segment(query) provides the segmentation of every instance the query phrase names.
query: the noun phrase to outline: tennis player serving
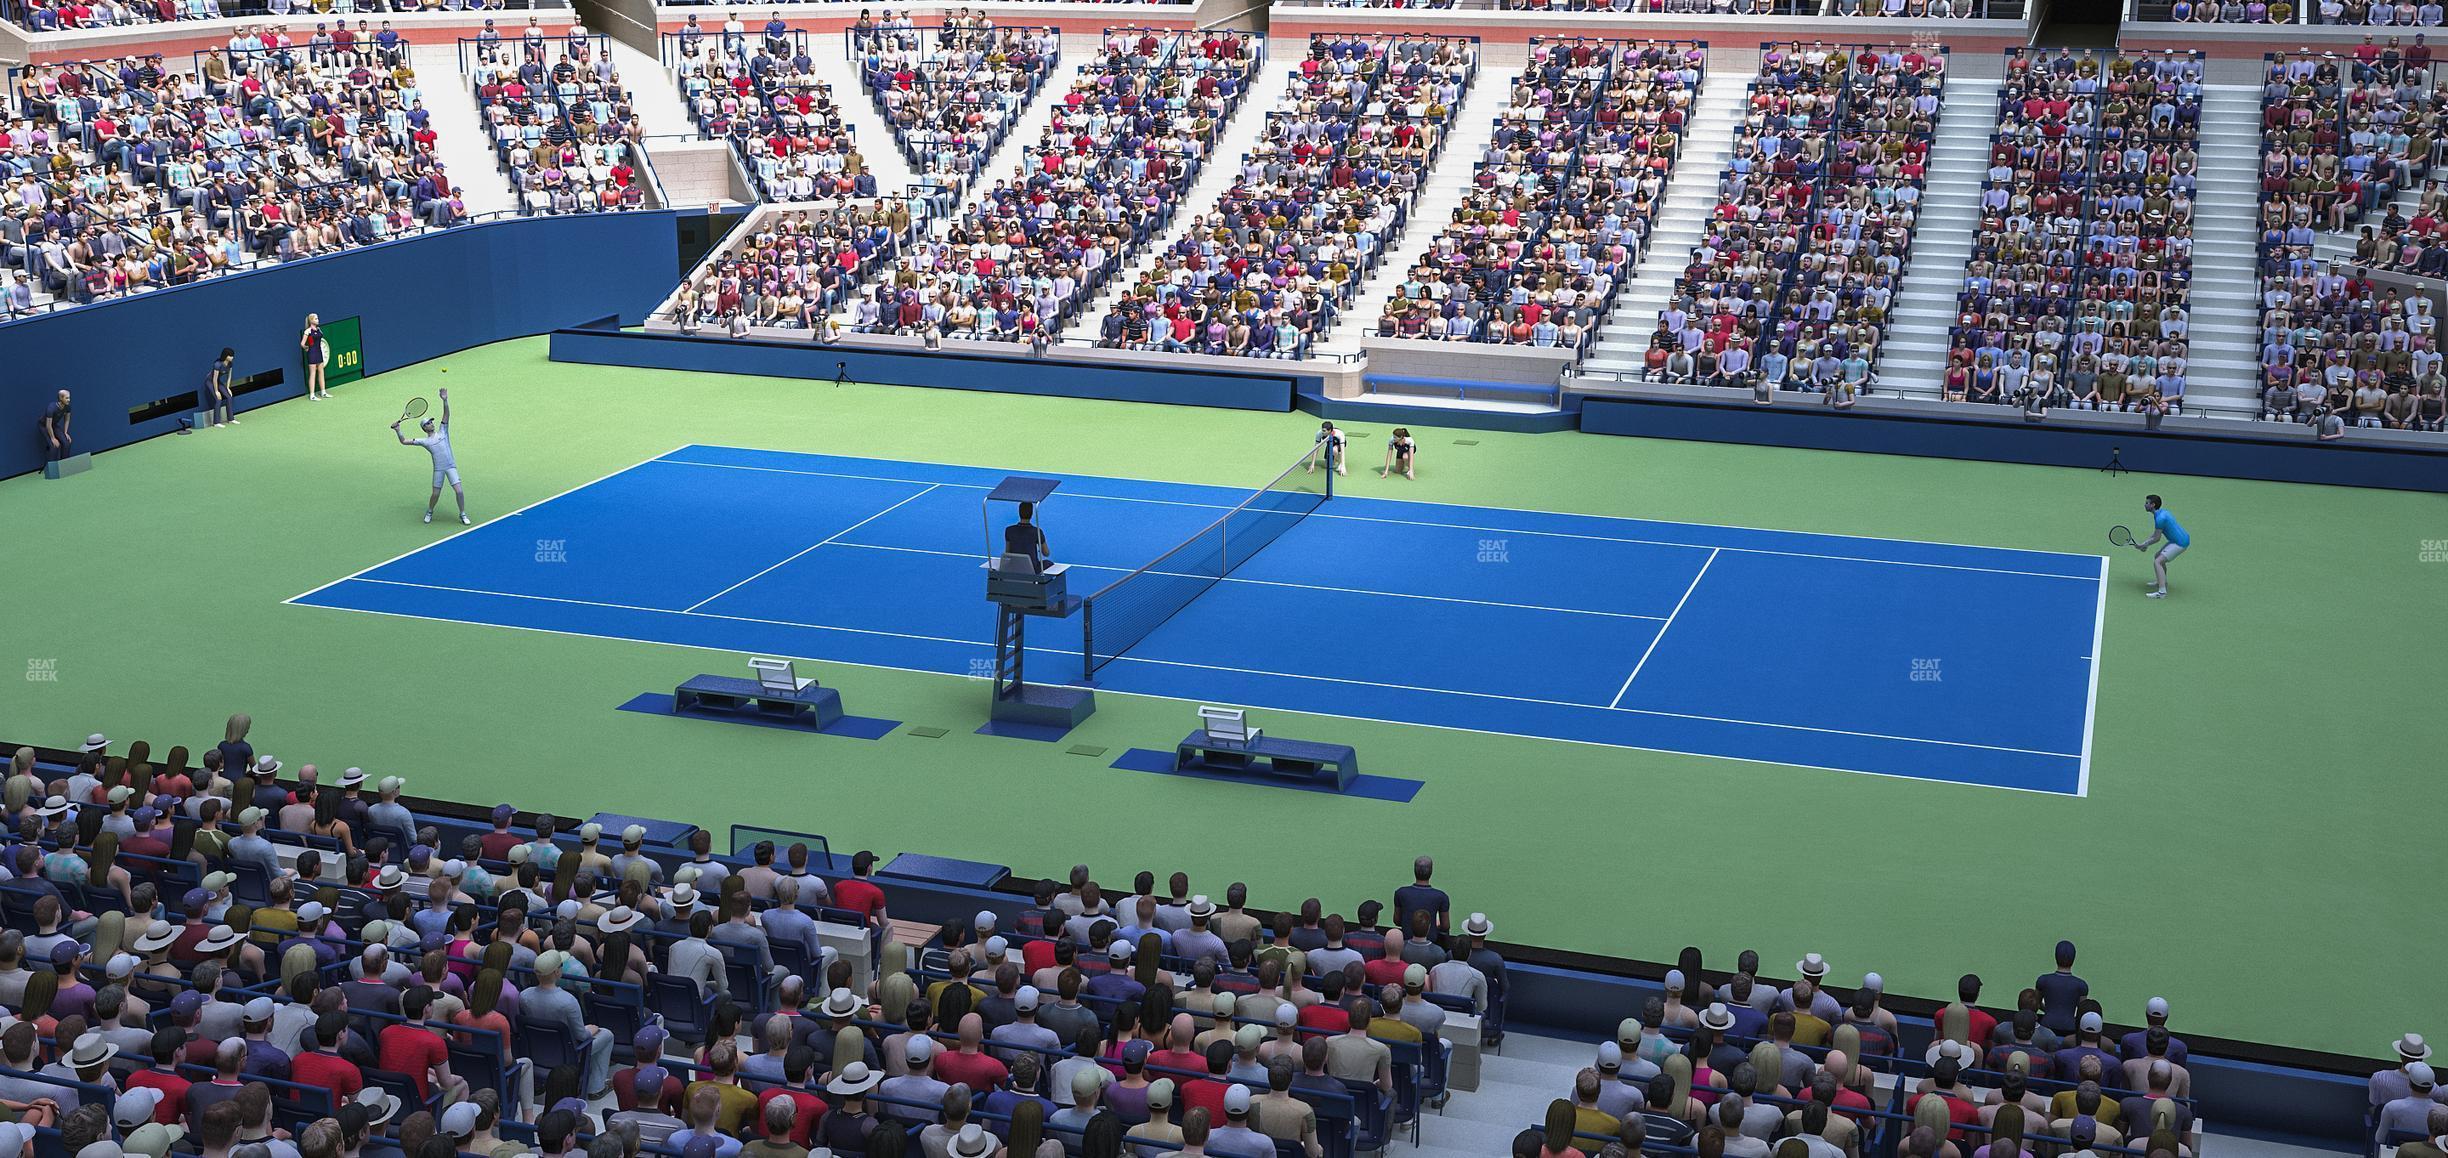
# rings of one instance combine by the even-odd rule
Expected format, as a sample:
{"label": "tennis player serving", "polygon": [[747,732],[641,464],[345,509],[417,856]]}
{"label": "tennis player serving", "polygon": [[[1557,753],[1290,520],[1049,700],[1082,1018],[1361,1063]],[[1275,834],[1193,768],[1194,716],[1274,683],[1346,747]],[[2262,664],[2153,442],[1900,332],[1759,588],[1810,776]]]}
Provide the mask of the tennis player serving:
{"label": "tennis player serving", "polygon": [[2145,512],[2150,515],[2153,534],[2149,538],[2136,544],[2138,549],[2148,551],[2155,545],[2164,543],[2153,558],[2155,584],[2147,597],[2164,598],[2169,594],[2167,568],[2172,560],[2190,547],[2190,536],[2183,526],[2165,509],[2161,496],[2152,494],[2145,497]]}
{"label": "tennis player serving", "polygon": [[419,425],[426,437],[410,439],[400,428],[415,413],[422,413],[421,401],[412,404],[413,412],[390,425],[401,445],[417,446],[428,451],[432,462],[432,487],[423,521],[431,524],[434,510],[446,480],[454,493],[462,526],[471,522],[466,512],[466,502],[450,439],[450,405],[446,388],[438,391],[442,409],[439,421],[428,417]]}

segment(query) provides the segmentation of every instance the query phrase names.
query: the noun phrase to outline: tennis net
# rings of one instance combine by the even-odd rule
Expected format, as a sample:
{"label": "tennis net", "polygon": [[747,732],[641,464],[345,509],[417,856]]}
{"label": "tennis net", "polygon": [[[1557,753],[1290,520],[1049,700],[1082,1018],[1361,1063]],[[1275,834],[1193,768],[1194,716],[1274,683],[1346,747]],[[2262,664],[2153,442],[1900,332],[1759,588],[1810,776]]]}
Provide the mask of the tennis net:
{"label": "tennis net", "polygon": [[1235,507],[1156,559],[1103,587],[1083,601],[1083,661],[1088,676],[1131,649],[1175,614],[1312,513],[1332,495],[1332,470],[1322,469],[1314,476],[1301,473],[1306,456]]}

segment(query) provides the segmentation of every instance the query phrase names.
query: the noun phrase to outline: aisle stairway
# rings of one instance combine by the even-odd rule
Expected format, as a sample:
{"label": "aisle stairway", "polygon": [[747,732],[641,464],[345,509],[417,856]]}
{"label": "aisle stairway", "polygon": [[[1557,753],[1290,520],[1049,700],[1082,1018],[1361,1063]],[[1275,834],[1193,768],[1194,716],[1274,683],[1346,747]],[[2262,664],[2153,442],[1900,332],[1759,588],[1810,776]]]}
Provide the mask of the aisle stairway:
{"label": "aisle stairway", "polygon": [[411,56],[436,138],[436,151],[452,182],[462,188],[468,213],[475,215],[515,209],[516,203],[506,176],[498,168],[469,77],[459,70],[459,51],[455,44],[414,45]]}
{"label": "aisle stairway", "polygon": [[1619,293],[1582,369],[1595,375],[1590,385],[1604,385],[1606,372],[1630,376],[1639,373],[1650,337],[1680,275],[1704,233],[1742,116],[1753,74],[1749,69],[1726,68],[1714,60],[1693,108],[1691,126],[1666,190],[1664,201],[1643,255]]}
{"label": "aisle stairway", "polygon": [[856,65],[846,55],[841,37],[829,35],[811,35],[808,50],[813,62],[813,74],[830,88],[867,168],[875,175],[878,193],[889,196],[905,193],[917,178],[878,106],[862,85]]}
{"label": "aisle stairway", "polygon": [[1111,305],[1146,271],[1155,267],[1161,254],[1187,231],[1193,222],[1211,213],[1234,184],[1245,156],[1263,137],[1267,113],[1282,106],[1291,90],[1295,63],[1294,49],[1280,42],[1272,46],[1249,91],[1231,113],[1190,188],[1186,190],[1164,233],[1151,238],[1139,254],[1122,265],[1063,331],[1064,339],[1093,342]]}
{"label": "aisle stairway", "polygon": [[1978,224],[1979,193],[1988,160],[1988,142],[1996,127],[1998,80],[1949,76],[1928,170],[1922,211],[1914,237],[1911,261],[1902,284],[1876,370],[1881,393],[1900,393],[1907,397],[1935,398],[1939,395],[1950,327]]}
{"label": "aisle stairway", "polygon": [[2251,207],[2257,205],[2261,102],[2257,87],[2213,84],[2205,92],[2199,149],[2201,186],[2194,225],[2193,283],[2190,293],[2190,358],[2187,379],[2188,410],[2201,414],[2248,417],[2258,412],[2256,219]]}
{"label": "aisle stairway", "polygon": [[1319,353],[1355,354],[1366,336],[1374,332],[1385,306],[1411,267],[1426,253],[1468,190],[1473,175],[1494,132],[1496,118],[1508,106],[1512,86],[1521,69],[1518,48],[1500,64],[1495,58],[1501,47],[1492,45],[1483,52],[1479,73],[1455,111],[1452,131],[1436,162],[1427,173],[1404,230],[1392,240],[1373,274],[1360,284],[1352,302],[1315,350]]}

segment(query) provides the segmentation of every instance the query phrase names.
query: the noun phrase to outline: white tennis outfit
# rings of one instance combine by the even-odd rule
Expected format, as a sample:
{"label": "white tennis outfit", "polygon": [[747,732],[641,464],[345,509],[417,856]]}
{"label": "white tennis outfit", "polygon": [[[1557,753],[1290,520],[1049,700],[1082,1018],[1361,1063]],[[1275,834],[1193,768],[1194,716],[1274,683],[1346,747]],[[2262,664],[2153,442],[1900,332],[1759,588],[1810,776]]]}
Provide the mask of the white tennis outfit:
{"label": "white tennis outfit", "polygon": [[433,488],[439,488],[447,482],[455,487],[460,484],[460,476],[455,464],[455,457],[449,438],[448,422],[438,423],[436,435],[409,440],[412,444],[426,449],[431,457],[433,468]]}

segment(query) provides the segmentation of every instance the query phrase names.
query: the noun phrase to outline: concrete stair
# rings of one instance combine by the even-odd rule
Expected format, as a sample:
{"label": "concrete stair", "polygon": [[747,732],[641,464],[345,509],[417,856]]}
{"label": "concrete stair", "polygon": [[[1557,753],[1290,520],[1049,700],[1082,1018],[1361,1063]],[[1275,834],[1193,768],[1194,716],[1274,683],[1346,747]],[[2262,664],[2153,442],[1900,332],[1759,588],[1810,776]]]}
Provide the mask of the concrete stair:
{"label": "concrete stair", "polygon": [[888,196],[902,193],[915,183],[914,173],[893,132],[861,82],[856,64],[844,55],[839,38],[819,35],[809,47],[813,75],[827,85],[850,130],[864,164],[875,176],[878,193]]}
{"label": "concrete stair", "polygon": [[648,137],[695,136],[698,132],[672,73],[654,56],[616,39],[610,42],[613,60],[623,83],[632,94],[642,130]]}
{"label": "concrete stair", "polygon": [[961,195],[951,217],[956,217],[976,204],[981,193],[1013,175],[1026,151],[1041,141],[1062,99],[1080,75],[1080,62],[1095,60],[1102,39],[1097,35],[1064,35],[1062,43],[1062,58],[1012,128],[986,157],[977,177]]}
{"label": "concrete stair", "polygon": [[462,188],[468,213],[475,215],[516,209],[516,202],[505,174],[500,171],[468,77],[459,70],[457,45],[430,44],[413,46],[410,58],[417,75],[436,138],[436,154],[446,167],[452,183]]}
{"label": "concrete stair", "polygon": [[1497,117],[1507,106],[1514,81],[1518,78],[1519,60],[1500,66],[1491,59],[1497,48],[1491,46],[1481,62],[1481,72],[1455,110],[1452,129],[1439,156],[1426,175],[1405,228],[1389,241],[1374,273],[1362,282],[1337,325],[1312,349],[1319,353],[1351,354],[1360,352],[1363,337],[1373,333],[1386,304],[1409,269],[1427,251],[1464,196],[1492,136]]}
{"label": "concrete stair", "polygon": [[1244,157],[1263,137],[1267,114],[1281,105],[1290,92],[1296,73],[1287,61],[1267,60],[1248,94],[1235,106],[1189,189],[1185,193],[1165,233],[1141,247],[1141,252],[1126,259],[1062,333],[1068,339],[1095,341],[1102,321],[1121,294],[1157,265],[1161,254],[1186,233],[1192,223],[1211,213],[1235,183]]}
{"label": "concrete stair", "polygon": [[1896,300],[1876,370],[1881,388],[1917,398],[1935,398],[1940,394],[1950,325],[1978,223],[1979,192],[1988,158],[1987,142],[1996,125],[1997,81],[1950,76],[1947,83],[1926,180],[1922,212],[1916,228],[1910,264]]}
{"label": "concrete stair", "polygon": [[2200,179],[2194,222],[2193,282],[2189,292],[2190,338],[2186,394],[2187,410],[2194,413],[2250,418],[2258,415],[2258,336],[2257,219],[2261,100],[2257,89],[2248,85],[2206,85],[2201,118]]}
{"label": "concrete stair", "polygon": [[1642,369],[1649,338],[1717,203],[1719,187],[1745,107],[1751,75],[1714,67],[1714,61],[1695,102],[1682,156],[1677,160],[1645,249],[1621,290],[1582,367],[1584,373],[1635,375]]}

